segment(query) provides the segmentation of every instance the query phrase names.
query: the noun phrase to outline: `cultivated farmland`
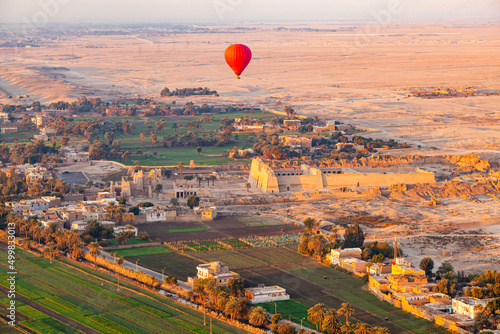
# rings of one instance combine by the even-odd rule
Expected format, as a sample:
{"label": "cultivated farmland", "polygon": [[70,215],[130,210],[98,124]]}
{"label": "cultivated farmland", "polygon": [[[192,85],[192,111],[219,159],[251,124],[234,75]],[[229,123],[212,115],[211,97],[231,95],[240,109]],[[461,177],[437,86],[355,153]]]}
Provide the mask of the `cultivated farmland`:
{"label": "cultivated farmland", "polygon": [[[63,258],[57,260],[50,264],[48,259],[39,258],[18,248],[16,265],[18,272],[16,284],[18,294],[27,298],[26,302],[33,306],[18,305],[19,325],[24,329],[34,333],[81,333],[65,323],[72,322],[85,331],[95,333],[209,333],[208,328],[203,325],[203,314],[174,302],[154,293],[123,282],[118,287],[116,278],[73,263]],[[215,333],[245,333],[243,331],[218,321],[213,324]],[[3,269],[0,273],[1,285],[7,285],[6,276]],[[6,261],[5,248],[3,248],[0,263],[5,266]],[[52,319],[54,315],[64,320]],[[37,311],[33,308],[39,308],[43,311]],[[6,301],[3,295],[2,304]]]}

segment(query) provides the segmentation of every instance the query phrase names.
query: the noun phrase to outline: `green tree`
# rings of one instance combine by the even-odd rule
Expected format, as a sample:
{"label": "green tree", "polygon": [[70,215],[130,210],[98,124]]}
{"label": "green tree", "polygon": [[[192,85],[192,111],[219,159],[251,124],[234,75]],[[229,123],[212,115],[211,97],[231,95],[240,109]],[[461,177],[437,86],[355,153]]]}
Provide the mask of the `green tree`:
{"label": "green tree", "polygon": [[308,230],[312,230],[317,228],[318,224],[318,223],[314,218],[308,217],[303,221],[304,225]]}
{"label": "green tree", "polygon": [[354,308],[348,303],[342,303],[341,309],[340,307],[337,312],[340,315],[345,315],[346,319],[346,324],[349,325],[349,321],[348,320],[349,316],[353,315],[355,312]]}
{"label": "green tree", "polygon": [[195,207],[199,206],[200,200],[200,198],[196,196],[192,196],[188,198],[187,202],[188,208],[189,206],[192,210]]}
{"label": "green tree", "polygon": [[347,230],[344,236],[344,240],[343,245],[344,248],[350,248],[359,247],[363,246],[364,240],[365,239],[364,234],[358,223],[356,221],[356,223],[350,226]]}
{"label": "green tree", "polygon": [[177,167],[180,171],[180,177],[182,180],[182,172],[184,167],[184,163],[182,162],[178,162]]}
{"label": "green tree", "polygon": [[93,258],[94,256],[95,267],[97,267],[97,261],[96,263],[97,257],[101,252],[101,250],[100,252],[101,247],[97,242],[93,242],[89,244],[89,253]]}
{"label": "green tree", "polygon": [[447,262],[443,262],[438,268],[436,272],[436,273],[442,277],[443,276],[450,272],[453,273],[454,273],[454,269],[452,265],[451,264]]}
{"label": "green tree", "polygon": [[269,317],[266,310],[261,306],[253,307],[249,315],[249,323],[255,326],[261,327],[266,326],[269,322]]}
{"label": "green tree", "polygon": [[384,259],[385,258],[383,254],[378,254],[374,255],[372,259],[372,263],[383,263]]}
{"label": "green tree", "polygon": [[199,154],[201,154],[202,150],[201,146],[198,146],[196,149]]}
{"label": "green tree", "polygon": [[328,309],[325,313],[325,314],[322,326],[322,331],[326,331],[330,334],[340,334],[341,332],[339,319],[338,321],[337,317],[337,311],[333,309]]}
{"label": "green tree", "polygon": [[322,327],[322,322],[325,317],[327,309],[326,305],[322,303],[318,303],[308,310],[308,320],[309,320],[315,324],[316,324],[317,329],[319,332],[319,328]]}
{"label": "green tree", "polygon": [[432,275],[432,271],[434,267],[434,261],[429,257],[424,257],[421,261],[419,266],[420,268],[420,269],[424,270],[427,277],[429,277]]}

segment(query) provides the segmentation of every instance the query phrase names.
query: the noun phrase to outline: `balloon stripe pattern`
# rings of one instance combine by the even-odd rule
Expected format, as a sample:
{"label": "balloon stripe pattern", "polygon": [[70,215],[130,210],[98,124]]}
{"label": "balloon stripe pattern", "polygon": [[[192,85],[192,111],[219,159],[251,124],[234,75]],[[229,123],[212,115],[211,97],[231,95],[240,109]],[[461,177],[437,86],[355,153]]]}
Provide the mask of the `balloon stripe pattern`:
{"label": "balloon stripe pattern", "polygon": [[239,77],[251,61],[252,55],[250,48],[242,44],[235,44],[228,47],[225,52],[225,59],[227,63],[237,76],[239,79]]}

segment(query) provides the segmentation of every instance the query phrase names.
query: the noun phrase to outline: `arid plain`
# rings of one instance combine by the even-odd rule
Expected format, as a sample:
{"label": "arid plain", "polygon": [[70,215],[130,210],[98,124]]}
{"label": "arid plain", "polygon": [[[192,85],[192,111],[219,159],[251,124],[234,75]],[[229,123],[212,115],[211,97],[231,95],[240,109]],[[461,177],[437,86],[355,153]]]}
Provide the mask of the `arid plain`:
{"label": "arid plain", "polygon": [[[92,28],[88,34],[69,34],[56,39],[41,41],[42,48],[0,48],[0,103],[17,103],[19,95],[30,96],[23,101],[43,101],[74,100],[83,95],[108,99],[135,96],[159,98],[159,91],[164,88],[206,87],[219,91],[220,97],[176,99],[178,103],[192,102],[254,104],[268,110],[290,105],[300,114],[325,117],[368,128],[366,136],[395,140],[411,144],[414,148],[392,154],[455,155],[474,153],[494,164],[500,161],[500,97],[494,94],[500,92],[500,25],[463,26],[424,25],[375,27],[376,33],[367,34],[364,25],[268,25],[202,27],[199,32],[161,34],[153,31],[138,34],[127,32],[105,35]],[[300,220],[313,210],[328,222],[358,211],[405,223],[367,229],[369,237],[391,239],[398,234],[408,255],[432,255],[437,262],[451,261],[458,270],[475,271],[493,267],[500,268],[500,201],[486,192],[474,201],[451,195],[442,197],[439,206],[429,206],[425,195],[420,199],[360,192],[307,197],[292,207],[276,205],[271,207],[278,215],[287,207],[288,214]],[[252,47],[254,58],[241,79],[237,80],[224,61],[224,49],[232,43],[243,43]],[[457,88],[472,87],[489,96],[426,99],[411,96],[411,90],[438,88]],[[443,172],[442,183],[451,177],[451,167]],[[453,256],[440,256],[440,250],[454,250]],[[477,171],[478,180],[495,176]],[[471,176],[460,181],[472,184],[476,182]],[[248,197],[259,196],[255,189]]]}

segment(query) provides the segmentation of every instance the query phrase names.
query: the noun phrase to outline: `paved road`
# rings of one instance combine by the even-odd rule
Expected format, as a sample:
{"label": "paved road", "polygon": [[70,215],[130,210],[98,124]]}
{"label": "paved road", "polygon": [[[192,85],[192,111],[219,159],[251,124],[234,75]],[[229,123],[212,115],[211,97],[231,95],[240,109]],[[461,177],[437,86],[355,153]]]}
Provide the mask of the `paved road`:
{"label": "paved road", "polygon": [[[138,270],[157,278],[160,282],[164,282],[163,281],[162,273],[157,272],[128,261],[126,260],[125,259],[122,265],[127,268],[134,270]],[[178,280],[178,286],[185,290],[189,290],[188,291],[192,289],[191,285],[190,285],[185,282]],[[101,254],[105,256],[106,259],[114,263],[115,259],[115,258],[105,251],[101,251]],[[165,276],[168,275],[168,272],[165,272]]]}

